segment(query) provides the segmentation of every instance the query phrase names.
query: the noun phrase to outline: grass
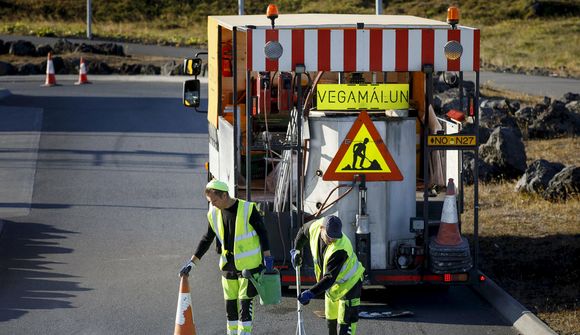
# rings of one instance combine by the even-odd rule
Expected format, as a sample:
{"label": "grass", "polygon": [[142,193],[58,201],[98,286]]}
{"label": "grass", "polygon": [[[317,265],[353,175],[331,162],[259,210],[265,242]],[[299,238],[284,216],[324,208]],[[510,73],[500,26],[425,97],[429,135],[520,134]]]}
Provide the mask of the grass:
{"label": "grass", "polygon": [[535,19],[529,20],[510,20],[501,22],[492,26],[483,27],[481,33],[482,63],[491,64],[505,68],[514,66],[524,69],[545,68],[558,75],[580,77],[580,36],[580,19],[576,17],[556,20]]}
{"label": "grass", "polygon": [[[562,203],[551,203],[538,196],[514,193],[515,181],[494,184],[481,184],[479,190],[479,213],[481,269],[559,334],[578,334],[580,323],[580,242],[580,224],[578,218],[580,211],[580,196]],[[560,139],[527,141],[526,148],[528,163],[541,158],[567,165],[580,166],[580,155],[569,154],[580,151],[580,138],[564,138]],[[464,232],[473,232],[473,187],[466,187],[465,211],[462,218]]]}
{"label": "grass", "polygon": [[[509,68],[525,71],[542,68],[556,75],[580,78],[580,61],[577,57],[580,53],[580,4],[574,0],[540,0],[541,10],[532,11],[532,0],[501,0],[483,3],[475,0],[462,0],[457,2],[461,11],[461,24],[481,28],[481,56],[484,69]],[[236,15],[238,2],[210,0],[186,1],[175,0],[157,1],[119,0],[114,2],[93,2],[93,33],[96,38],[160,44],[185,45],[206,44],[206,16],[211,15]],[[70,0],[0,0],[0,34],[15,34],[68,37],[86,37],[85,12],[84,3]],[[345,0],[341,1],[321,0],[314,2],[302,0],[279,0],[277,4],[281,13],[300,13],[323,12],[329,13],[374,14],[374,2],[370,0]],[[385,2],[383,14],[405,14],[431,18],[444,21],[449,2],[445,0],[390,0]],[[266,4],[247,2],[245,8],[247,14],[264,14]]]}

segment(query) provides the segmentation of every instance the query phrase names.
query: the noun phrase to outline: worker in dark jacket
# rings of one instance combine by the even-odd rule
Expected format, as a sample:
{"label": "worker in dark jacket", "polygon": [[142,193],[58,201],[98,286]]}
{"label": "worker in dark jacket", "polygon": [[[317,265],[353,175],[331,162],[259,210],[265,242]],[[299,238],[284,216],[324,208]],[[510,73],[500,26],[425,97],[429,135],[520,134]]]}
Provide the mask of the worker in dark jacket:
{"label": "worker in dark jacket", "polygon": [[291,249],[292,263],[295,268],[301,264],[302,260],[302,248],[308,243],[312,255],[317,283],[310,289],[302,292],[298,298],[303,305],[307,305],[312,298],[324,292],[325,296],[325,314],[330,335],[337,335],[337,325],[340,335],[356,335],[363,275],[365,270],[353,250],[351,242],[342,232],[342,222],[337,216],[329,216],[304,225],[299,231],[295,240],[295,249]]}
{"label": "worker in dark jacket", "polygon": [[241,272],[246,268],[252,273],[258,273],[262,267],[262,255],[268,268],[273,267],[273,260],[271,256],[267,234],[262,218],[254,203],[230,197],[228,193],[228,185],[221,181],[213,180],[206,185],[205,194],[210,206],[207,217],[209,223],[205,234],[199,243],[195,252],[191,258],[181,270],[179,275],[188,275],[190,271],[196,267],[202,257],[207,251],[215,238],[221,254],[219,262],[219,266],[222,271],[222,283],[226,308],[228,335],[248,335],[252,333],[253,305],[253,298],[257,295],[257,291],[253,284],[247,279],[242,277]]}

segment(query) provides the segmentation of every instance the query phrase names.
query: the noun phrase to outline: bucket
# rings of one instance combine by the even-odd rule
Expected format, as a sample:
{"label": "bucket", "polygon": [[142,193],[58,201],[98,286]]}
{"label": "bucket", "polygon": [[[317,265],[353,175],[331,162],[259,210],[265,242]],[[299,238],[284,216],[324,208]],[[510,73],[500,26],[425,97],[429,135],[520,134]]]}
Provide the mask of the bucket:
{"label": "bucket", "polygon": [[281,300],[281,290],[280,273],[276,268],[271,271],[264,270],[257,274],[251,275],[249,271],[245,270],[242,272],[242,276],[250,280],[256,288],[260,297],[260,305],[273,305],[280,304]]}

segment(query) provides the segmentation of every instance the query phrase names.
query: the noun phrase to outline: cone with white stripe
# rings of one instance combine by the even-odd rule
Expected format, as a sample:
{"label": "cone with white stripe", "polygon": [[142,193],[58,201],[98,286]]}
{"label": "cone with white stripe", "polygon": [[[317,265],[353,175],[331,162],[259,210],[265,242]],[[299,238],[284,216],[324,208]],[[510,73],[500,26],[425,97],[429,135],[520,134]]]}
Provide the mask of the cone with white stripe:
{"label": "cone with white stripe", "polygon": [[196,329],[193,317],[192,305],[192,301],[190,293],[189,284],[187,275],[180,276],[181,277],[176,316],[174,335],[196,335]]}
{"label": "cone with white stripe", "polygon": [[47,56],[47,62],[46,77],[45,84],[41,86],[43,86],[48,87],[57,85],[56,84],[56,80],[54,66],[52,59],[52,54],[50,51]]}
{"label": "cone with white stripe", "polygon": [[435,242],[440,245],[451,246],[456,246],[462,243],[462,241],[458,226],[458,219],[456,195],[455,190],[455,186],[452,178],[449,178],[446,195],[444,201],[440,225],[439,226],[439,230]]}
{"label": "cone with white stripe", "polygon": [[79,78],[77,82],[75,82],[75,85],[88,84],[92,83],[88,81],[87,75],[87,71],[84,59],[81,56],[80,60],[79,73]]}

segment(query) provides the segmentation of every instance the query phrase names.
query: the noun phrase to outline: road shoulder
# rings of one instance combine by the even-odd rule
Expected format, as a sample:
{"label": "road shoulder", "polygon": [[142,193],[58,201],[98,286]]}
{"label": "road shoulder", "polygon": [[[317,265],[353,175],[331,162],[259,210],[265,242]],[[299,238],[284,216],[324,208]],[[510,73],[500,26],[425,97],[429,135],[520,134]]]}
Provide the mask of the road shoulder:
{"label": "road shoulder", "polygon": [[492,305],[504,318],[510,322],[517,331],[523,335],[557,335],[557,333],[549,327],[535,315],[521,304],[489,278],[486,276],[486,280],[473,286],[474,290]]}

